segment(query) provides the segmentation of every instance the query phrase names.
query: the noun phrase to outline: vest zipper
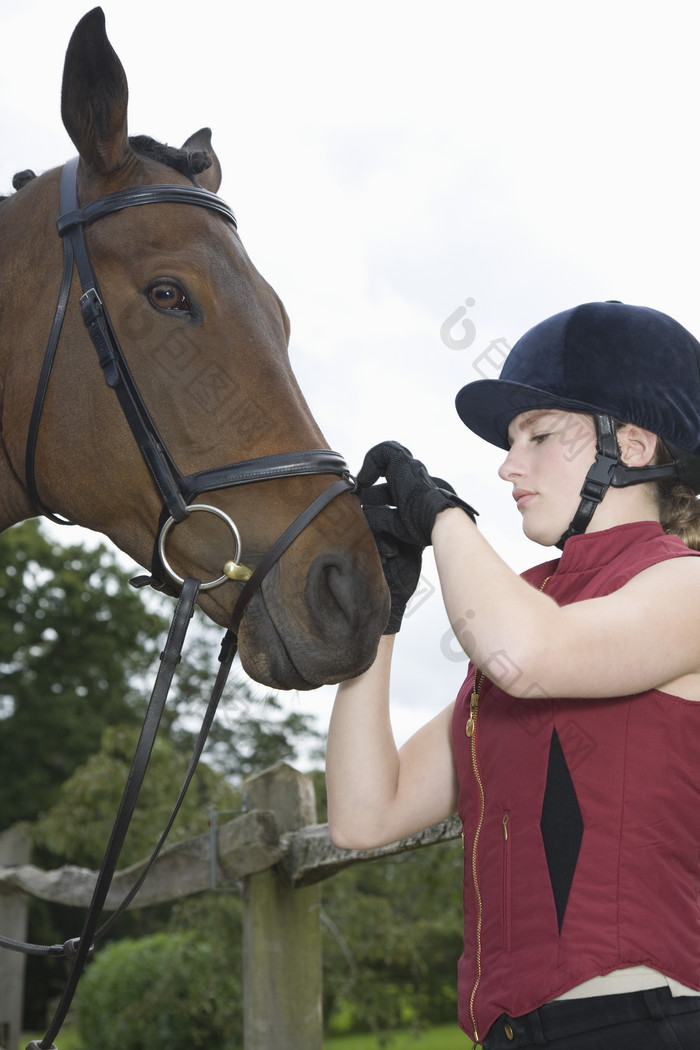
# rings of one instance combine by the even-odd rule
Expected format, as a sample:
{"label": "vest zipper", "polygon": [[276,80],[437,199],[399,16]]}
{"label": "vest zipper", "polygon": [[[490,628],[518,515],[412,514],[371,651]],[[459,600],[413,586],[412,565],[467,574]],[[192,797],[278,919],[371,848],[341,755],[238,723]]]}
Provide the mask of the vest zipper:
{"label": "vest zipper", "polygon": [[485,808],[485,795],[478,764],[476,748],[476,724],[479,701],[479,696],[483,681],[483,674],[475,669],[474,689],[470,699],[470,713],[465,729],[466,734],[470,741],[472,766],[479,793],[479,815],[472,845],[471,858],[472,879],[477,905],[476,953],[477,971],[476,979],[471,994],[469,1004],[470,1015],[476,1043],[480,1042],[474,1010],[476,994],[481,980],[482,954],[481,934],[482,930],[483,908],[478,876],[477,859],[479,840],[484,820]]}
{"label": "vest zipper", "polygon": [[[485,675],[475,668],[474,687],[470,699],[470,712],[465,728],[466,735],[470,742],[472,767],[479,794],[479,815],[472,845],[471,858],[472,879],[477,906],[476,952],[477,968],[476,979],[470,997],[469,1006],[471,1022],[473,1027],[475,1045],[480,1043],[475,1014],[475,1001],[482,974],[482,939],[483,905],[480,891],[477,864],[478,847],[485,814],[485,794],[478,763],[476,747],[476,737],[477,719],[480,695]],[[504,846],[507,845],[508,835],[507,825],[510,818],[508,813],[503,820]],[[540,587],[540,592],[544,590],[551,577],[547,576]]]}
{"label": "vest zipper", "polygon": [[503,947],[505,951],[510,951],[511,901],[511,854],[509,830],[510,812],[504,811],[502,820],[503,840]]}

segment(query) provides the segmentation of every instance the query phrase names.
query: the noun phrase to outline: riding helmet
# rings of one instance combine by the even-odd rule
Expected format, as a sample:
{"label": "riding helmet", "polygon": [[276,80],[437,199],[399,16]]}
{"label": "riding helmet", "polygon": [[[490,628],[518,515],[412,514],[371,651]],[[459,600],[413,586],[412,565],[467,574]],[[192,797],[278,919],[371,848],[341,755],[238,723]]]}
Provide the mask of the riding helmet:
{"label": "riding helmet", "polygon": [[[571,524],[557,545],[561,548],[570,536],[585,532],[593,514],[610,486],[620,487],[675,476],[700,494],[700,344],[690,332],[668,315],[650,308],[609,301],[583,304],[550,317],[527,331],[509,352],[499,378],[474,381],[461,389],[456,399],[457,410],[464,423],[479,436],[502,449],[509,449],[508,426],[519,413],[549,408],[593,415],[597,439],[596,457],[583,484],[579,508]],[[623,465],[615,432],[619,421],[633,423],[658,435],[672,458],[670,463],[634,468]]]}

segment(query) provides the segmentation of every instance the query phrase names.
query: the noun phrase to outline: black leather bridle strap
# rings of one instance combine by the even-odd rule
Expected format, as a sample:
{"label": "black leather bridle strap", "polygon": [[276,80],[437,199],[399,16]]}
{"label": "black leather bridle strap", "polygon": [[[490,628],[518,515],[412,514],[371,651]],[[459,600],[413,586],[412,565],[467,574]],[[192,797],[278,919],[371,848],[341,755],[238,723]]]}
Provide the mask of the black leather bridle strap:
{"label": "black leather bridle strap", "polygon": [[70,242],[64,242],[62,279],[55,314],[37,386],[29,427],[25,458],[25,476],[30,498],[46,517],[59,524],[73,524],[54,513],[44,506],[37,489],[35,471],[35,459],[40,421],[64,320],[71,287],[74,262],[73,250]]}
{"label": "black leather bridle strap", "polygon": [[182,478],[181,489],[188,504],[197,496],[208,491],[288,477],[331,473],[348,476],[348,465],[339,453],[325,449],[317,449],[289,453],[273,454],[199,472]]}
{"label": "black leather bridle strap", "polygon": [[53,1040],[63,1024],[74,995],[82,971],[93,944],[98,923],[147,769],[175,669],[180,659],[185,638],[192,616],[200,584],[198,580],[187,578],[184,583],[169,631],[133,761],[110,838],[97,879],[81,936],[75,945],[75,952],[65,989],[46,1034],[41,1042],[34,1041],[28,1044],[28,1050],[51,1050]]}
{"label": "black leather bridle strap", "polygon": [[180,809],[204,748],[237,648],[236,634],[246,606],[268,572],[284,552],[318,514],[339,494],[355,489],[354,478],[342,477],[316,497],[283,533],[262,559],[245,585],[234,610],[231,627],[224,637],[220,657],[220,668],[183,783],[172,813],[154,850],[131,889],[107,921],[97,930],[98,923],[147,769],[175,669],[180,659],[187,629],[193,613],[201,581],[186,578],[173,618],[132,765],[80,938],[55,946],[28,945],[0,937],[2,946],[30,954],[74,955],[67,983],[44,1039],[29,1043],[26,1050],[55,1050],[53,1040],[62,1027],[75,994],[82,971],[95,942],[107,932],[133,901],[157,859]]}
{"label": "black leather bridle strap", "polygon": [[[35,475],[35,457],[42,412],[70,293],[74,263],[78,268],[83,288],[81,307],[86,325],[96,348],[108,385],[114,387],[138,445],[170,511],[180,521],[187,515],[178,488],[179,474],[167,451],[158,440],[157,431],[139,394],[100,298],[96,279],[88,258],[81,223],[92,221],[116,209],[123,199],[122,207],[137,203],[130,191],[111,195],[82,210],[77,210],[76,176],[79,159],[75,158],[65,165],[61,174],[59,231],[63,234],[64,257],[62,279],[58,302],[37,388],[29,426],[25,459],[25,474],[28,491],[37,507],[49,518],[63,524],[63,519],[47,509],[39,495]],[[142,191],[149,191],[148,200],[163,200],[152,192],[163,187],[142,187]],[[215,196],[191,187],[198,203],[202,194],[218,200]],[[189,194],[190,187],[171,187]],[[103,204],[110,199],[108,210]],[[218,201],[225,210],[229,207]],[[235,225],[232,211],[230,216]]]}
{"label": "black leather bridle strap", "polygon": [[335,497],[345,491],[353,491],[356,485],[353,478],[341,478],[318,496],[312,502],[283,533],[262,558],[245,584],[233,611],[231,629],[237,634],[243,614],[250,600],[261,585],[264,578],[283,553],[308,525]]}
{"label": "black leather bridle strap", "polygon": [[[199,580],[185,579],[175,612],[130,772],[110,839],[98,877],[82,934],[74,945],[75,954],[66,986],[50,1026],[43,1040],[29,1044],[26,1050],[54,1050],[53,1040],[63,1025],[85,963],[95,941],[106,933],[134,899],[158,857],[180,809],[202,753],[237,649],[236,636],[245,608],[268,572],[290,545],[336,496],[355,488],[354,478],[342,477],[316,497],[284,532],[261,560],[242,590],[233,613],[231,629],[225,634],[220,657],[220,668],[182,787],[169,820],[153,852],[132,888],[107,922],[97,929],[98,923],[146,772],[175,668],[179,661],[187,629],[193,613],[200,584]],[[56,946],[44,950],[46,954],[67,954],[68,941],[59,952]],[[6,946],[18,949],[16,944]]]}
{"label": "black leather bridle strap", "polygon": [[152,203],[171,203],[203,206],[225,217],[236,227],[236,217],[227,204],[214,194],[196,186],[154,185],[131,188],[104,197],[82,209],[78,208],[76,175],[79,159],[75,158],[65,165],[61,174],[59,231],[64,241],[64,260],[62,284],[48,348],[45,356],[30,423],[25,464],[28,489],[38,507],[54,520],[63,521],[47,510],[39,497],[34,474],[35,453],[42,410],[70,291],[73,265],[77,268],[82,290],[80,302],[84,322],[95,347],[107,384],[114,389],[131,430],[171,516],[178,522],[187,517],[186,504],[180,490],[181,475],[159,435],[156,427],[141,397],[122,351],[100,291],[85,245],[84,227],[116,211]]}
{"label": "black leather bridle strap", "polygon": [[[114,389],[132,433],[158,487],[165,504],[176,521],[183,521],[187,516],[187,509],[179,488],[180,474],[168,452],[142,399],[122,351],[107,310],[100,294],[97,280],[88,256],[83,229],[85,223],[92,222],[119,208],[166,199],[163,187],[141,187],[137,197],[128,190],[96,201],[94,205],[77,211],[77,193],[76,182],[77,158],[65,165],[62,174],[61,199],[61,216],[58,221],[58,228],[66,243],[70,243],[83,293],[80,302],[84,323],[96,349],[106,382]],[[190,190],[183,186],[177,197],[184,198]]]}
{"label": "black leather bridle strap", "polygon": [[[338,474],[345,485],[330,488],[328,497],[321,504],[316,513],[345,488],[355,490],[356,484],[343,457],[338,452],[321,449],[290,453],[274,454],[200,472],[183,477],[181,489],[188,505],[199,494],[218,489],[313,474]],[[176,596],[178,592],[166,577],[160,556],[160,535],[168,519],[167,508],[163,508],[159,522],[151,562],[151,574],[135,576],[129,583],[138,589],[149,585],[160,592]],[[266,569],[253,573],[258,583],[297,535],[291,531],[296,525],[296,520],[283,535],[290,539],[282,545],[282,536],[264,558]],[[251,587],[240,614],[256,588]],[[303,529],[313,518],[314,514],[304,521]],[[234,627],[237,632],[240,615]],[[274,558],[269,556],[276,551]],[[306,515],[310,508],[301,515]]]}
{"label": "black leather bridle strap", "polygon": [[[340,477],[313,500],[264,555],[245,584],[234,609],[232,624],[221,645],[220,668],[187,772],[170,820],[138,879],[110,919],[98,929],[98,924],[146,771],[169,690],[201,584],[200,580],[184,579],[135,754],[81,936],[56,946],[29,945],[0,936],[0,946],[32,954],[66,955],[73,959],[66,987],[44,1040],[30,1043],[27,1050],[53,1050],[53,1040],[63,1024],[87,958],[95,940],[105,933],[133,900],[155,862],[179,810],[204,747],[237,647],[236,634],[248,603],[276,562],[313,519],[337,496],[356,487],[343,457],[331,450],[319,449],[261,457],[183,476],[165,446],[136,385],[103,302],[85,244],[84,227],[118,210],[155,202],[187,203],[211,208],[236,225],[235,215],[221,199],[198,187],[165,185],[130,188],[103,198],[82,209],[78,208],[76,175],[78,158],[65,165],[61,178],[59,231],[64,241],[63,271],[57,306],[30,419],[25,460],[27,488],[35,505],[54,521],[64,522],[45,507],[38,493],[35,475],[35,457],[42,411],[70,294],[73,268],[77,268],[82,290],[81,311],[108,384],[115,390],[129,426],[164,501],[163,513],[179,523],[188,516],[190,504],[198,495],[216,489],[308,474],[336,474]],[[158,577],[144,580],[159,586]]]}
{"label": "black leather bridle strap", "polygon": [[134,884],[118,907],[96,933],[94,939],[97,940],[104,936],[129,906],[144,883],[158,857],[178,814],[196,770],[204,748],[237,651],[236,638],[230,629],[225,635],[221,645],[219,660],[220,665],[212,692],[182,785],[171,815],[154,850]]}
{"label": "black leather bridle strap", "polygon": [[[62,214],[57,223],[60,235],[74,227],[88,225],[107,215],[126,208],[157,202],[199,205],[220,213],[237,229],[237,221],[231,208],[218,196],[200,187],[180,186],[173,184],[154,184],[146,186],[133,187],[105,196],[81,209],[77,205],[77,200],[70,206],[72,210],[61,207]],[[76,169],[78,161],[76,158],[66,164]]]}
{"label": "black leather bridle strap", "polygon": [[[47,516],[58,522],[64,521],[46,508],[38,493],[35,476],[35,456],[42,411],[70,292],[73,267],[77,268],[82,291],[80,302],[84,322],[95,347],[107,384],[114,389],[134,438],[163,499],[165,512],[178,523],[186,519],[188,506],[199,494],[217,489],[276,478],[318,473],[348,474],[347,464],[338,453],[323,449],[273,455],[214,468],[183,476],[169,452],[142,398],[124,355],[99,289],[85,244],[84,227],[108,215],[126,208],[152,203],[192,204],[213,210],[237,227],[235,216],[229,206],[214,194],[199,187],[167,184],[132,187],[102,198],[80,209],[77,198],[78,157],[65,164],[61,175],[59,231],[64,241],[63,278],[49,343],[42,368],[30,422],[25,459],[27,486],[34,502]],[[158,576],[154,566],[152,580],[157,586]]]}

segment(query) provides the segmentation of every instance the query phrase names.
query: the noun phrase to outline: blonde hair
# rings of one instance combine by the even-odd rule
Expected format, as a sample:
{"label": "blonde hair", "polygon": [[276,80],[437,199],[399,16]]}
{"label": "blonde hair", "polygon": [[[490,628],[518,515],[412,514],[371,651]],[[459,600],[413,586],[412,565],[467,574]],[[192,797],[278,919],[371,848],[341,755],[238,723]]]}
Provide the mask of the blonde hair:
{"label": "blonde hair", "polygon": [[[671,477],[652,483],[657,504],[660,524],[667,534],[678,536],[689,548],[700,551],[700,501],[692,488],[675,477]],[[673,458],[661,439],[657,435],[655,452],[651,465],[661,465],[673,462]],[[626,421],[613,416],[616,432],[626,425]]]}
{"label": "blonde hair", "polygon": [[[659,520],[665,532],[669,534],[679,536],[688,547],[694,550],[700,550],[700,501],[691,487],[676,478],[669,478],[656,482],[656,495],[659,511]],[[661,440],[657,438],[657,450],[653,462],[661,464],[673,461]]]}

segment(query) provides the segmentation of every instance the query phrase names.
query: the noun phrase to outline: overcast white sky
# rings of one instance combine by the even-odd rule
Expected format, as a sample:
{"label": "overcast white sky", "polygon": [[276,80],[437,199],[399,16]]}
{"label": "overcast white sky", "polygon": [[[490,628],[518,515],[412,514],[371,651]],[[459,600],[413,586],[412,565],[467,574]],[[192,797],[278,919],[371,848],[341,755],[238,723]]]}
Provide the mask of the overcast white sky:
{"label": "overcast white sky", "polygon": [[[211,2],[104,0],[108,34],[125,67],[130,85],[130,129],[179,146],[198,127],[210,125],[225,174],[220,194],[235,208],[246,249],[286,303],[292,322],[291,361],[328,441],[357,469],[368,446],[386,438],[399,439],[481,511],[480,527],[517,571],[557,554],[524,541],[509,490],[495,475],[501,456],[467,432],[454,412],[454,397],[461,384],[494,372],[498,351],[483,356],[492,341],[514,342],[533,323],[580,302],[613,298],[663,309],[700,335],[697,253],[698,238],[696,4],[687,2],[520,0],[400,0]],[[74,25],[90,7],[89,0],[0,0],[0,141],[0,192],[9,192],[13,173],[28,166],[39,172],[67,160],[75,152],[60,122],[59,97],[64,52]],[[448,624],[436,593],[408,618],[400,640],[395,673],[395,726],[399,740],[453,698],[467,663],[444,653]],[[288,698],[290,704],[327,715],[333,690]],[[426,560],[426,590],[436,582],[434,565]]]}

